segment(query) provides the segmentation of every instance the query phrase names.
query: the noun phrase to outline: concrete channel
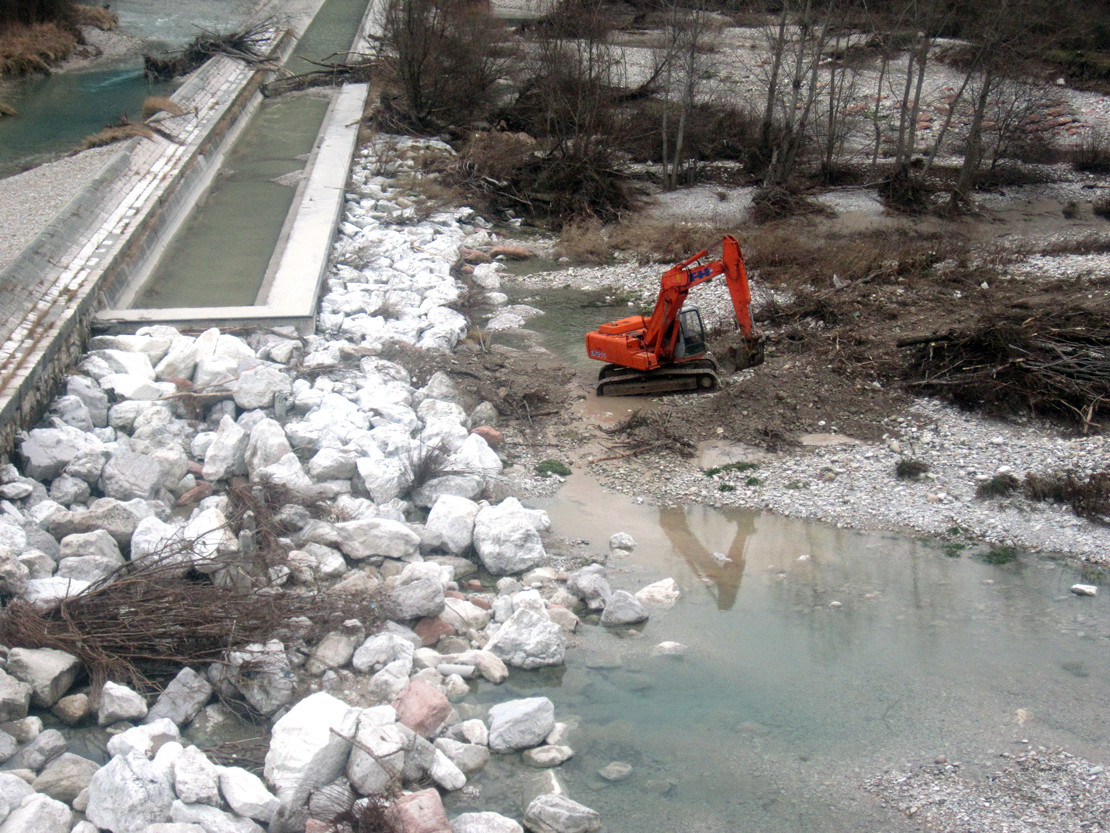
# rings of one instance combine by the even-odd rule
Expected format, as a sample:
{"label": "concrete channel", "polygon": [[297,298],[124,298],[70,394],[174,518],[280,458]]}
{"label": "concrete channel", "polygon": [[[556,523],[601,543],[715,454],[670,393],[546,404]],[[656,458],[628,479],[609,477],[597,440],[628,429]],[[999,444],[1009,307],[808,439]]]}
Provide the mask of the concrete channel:
{"label": "concrete channel", "polygon": [[[272,33],[265,65],[252,66],[225,56],[216,56],[193,74],[172,97],[184,113],[161,123],[174,138],[129,139],[22,254],[0,274],[0,301],[6,314],[0,322],[0,453],[9,453],[19,432],[37,421],[81,353],[93,328],[123,333],[148,324],[170,324],[189,329],[213,326],[294,326],[302,333],[314,327],[317,295],[325,274],[368,91],[366,84],[346,85],[332,100],[279,242],[280,253],[255,306],[145,310],[115,309],[121,299],[133,293],[135,282],[150,271],[169,239],[210,187],[226,154],[262,100],[260,89],[296,46],[291,29]],[[371,18],[372,3],[359,25],[354,48],[358,48]],[[324,3],[320,0],[306,10],[310,20]]]}

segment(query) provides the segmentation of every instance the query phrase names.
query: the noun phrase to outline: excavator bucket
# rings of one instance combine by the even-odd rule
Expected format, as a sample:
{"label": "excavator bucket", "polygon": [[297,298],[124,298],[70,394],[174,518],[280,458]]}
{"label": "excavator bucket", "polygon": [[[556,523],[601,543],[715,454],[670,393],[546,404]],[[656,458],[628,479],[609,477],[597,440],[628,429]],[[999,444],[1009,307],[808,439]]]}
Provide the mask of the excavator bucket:
{"label": "excavator bucket", "polygon": [[761,337],[757,335],[749,339],[738,333],[728,339],[725,344],[717,344],[715,351],[716,359],[720,369],[725,375],[763,364],[765,359],[764,343]]}
{"label": "excavator bucket", "polygon": [[733,358],[736,370],[741,370],[763,364],[765,359],[765,350],[762,338],[756,337],[751,339],[741,338],[733,349]]}

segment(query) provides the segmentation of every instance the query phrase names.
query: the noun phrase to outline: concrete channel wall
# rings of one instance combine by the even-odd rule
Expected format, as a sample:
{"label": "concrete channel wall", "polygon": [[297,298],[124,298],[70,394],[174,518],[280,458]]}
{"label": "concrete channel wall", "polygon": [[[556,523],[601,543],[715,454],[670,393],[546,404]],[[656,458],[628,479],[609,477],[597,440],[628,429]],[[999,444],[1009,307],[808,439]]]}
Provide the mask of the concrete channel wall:
{"label": "concrete channel wall", "polygon": [[[46,408],[87,340],[94,314],[121,285],[178,212],[198,180],[211,173],[210,166],[258,97],[258,87],[272,75],[272,68],[255,68],[225,56],[216,56],[192,76],[173,97],[185,114],[163,120],[162,127],[175,136],[173,141],[157,134],[154,139],[130,140],[86,189],[76,195],[59,216],[19,258],[0,274],[0,304],[6,313],[0,321],[0,453],[9,454],[19,431],[30,426]],[[275,33],[270,53],[276,61],[294,45],[289,32]]]}

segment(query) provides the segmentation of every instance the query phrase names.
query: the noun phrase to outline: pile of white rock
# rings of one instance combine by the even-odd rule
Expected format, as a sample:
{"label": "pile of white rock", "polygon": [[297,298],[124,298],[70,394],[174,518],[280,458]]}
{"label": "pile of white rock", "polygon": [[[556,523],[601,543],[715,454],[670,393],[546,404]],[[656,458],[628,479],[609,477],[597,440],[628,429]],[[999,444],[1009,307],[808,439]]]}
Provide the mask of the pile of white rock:
{"label": "pile of white rock", "polygon": [[[581,624],[573,609],[586,601],[612,626],[646,619],[638,599],[610,588],[600,567],[570,578],[550,566],[541,535],[548,516],[501,495],[496,412],[489,403],[469,401],[442,372],[418,387],[402,367],[373,354],[386,343],[449,351],[466,331],[466,319],[446,306],[460,295],[450,269],[463,247],[488,242],[479,220],[466,210],[418,221],[363,160],[337,248],[337,267],[321,306],[320,333],[306,338],[277,329],[242,337],[212,329],[193,336],[164,325],[95,339],[40,426],[21,435],[16,464],[0,466],[0,598],[24,601],[44,611],[141,561],[182,576],[191,571],[238,592],[349,594],[379,599],[390,621],[380,630],[352,618],[311,645],[297,620],[267,642],[242,646],[208,667],[183,668],[155,699],[114,680],[92,691],[77,656],[38,646],[0,650],[0,833],[199,833],[327,829],[326,819],[368,795],[397,795],[387,811],[407,833],[520,831],[518,821],[493,813],[467,813],[448,821],[439,793],[458,789],[494,754],[519,754],[522,766],[555,767],[573,755],[550,701],[539,696],[494,705],[484,719],[462,719],[455,708],[478,678],[500,684],[511,669],[563,664],[568,634]],[[273,724],[263,780],[241,768],[219,766],[185,738],[190,730],[210,735],[231,717],[223,702],[234,700]],[[229,488],[236,483],[281,486],[284,563],[255,564],[256,534],[229,526]],[[600,829],[598,814],[568,798],[556,779],[522,810],[523,824],[540,833],[574,833]],[[95,723],[109,736],[105,765],[70,751],[64,728]],[[472,577],[480,567],[498,579],[496,590]],[[309,510],[321,501],[332,509],[326,519]],[[479,276],[493,286],[496,269]]]}

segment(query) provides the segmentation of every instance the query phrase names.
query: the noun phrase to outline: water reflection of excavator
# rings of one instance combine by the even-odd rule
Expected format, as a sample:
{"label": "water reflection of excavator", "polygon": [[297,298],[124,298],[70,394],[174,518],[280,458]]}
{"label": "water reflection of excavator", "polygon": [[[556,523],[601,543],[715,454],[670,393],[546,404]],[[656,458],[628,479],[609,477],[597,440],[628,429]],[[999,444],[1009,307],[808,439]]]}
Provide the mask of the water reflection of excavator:
{"label": "water reflection of excavator", "polygon": [[709,254],[704,250],[667,270],[663,275],[656,305],[650,317],[636,315],[604,324],[586,335],[587,352],[590,358],[609,363],[600,371],[597,389],[598,396],[650,394],[683,391],[712,391],[719,387],[718,365],[708,354],[701,315],[695,307],[682,309],[690,290],[718,275],[725,276],[741,337],[733,349],[729,364],[736,370],[763,364],[764,348],[760,334],[753,328],[750,312],[751,297],[741,250],[735,236],[725,235],[721,260],[703,261]]}
{"label": "water reflection of excavator", "polygon": [[716,599],[718,610],[729,610],[735,604],[745,566],[744,552],[748,537],[755,531],[755,514],[742,513],[727,553],[711,552],[694,533],[690,527],[687,509],[683,507],[660,508],[660,524],[672,545],[685,559],[693,571],[710,589]]}

